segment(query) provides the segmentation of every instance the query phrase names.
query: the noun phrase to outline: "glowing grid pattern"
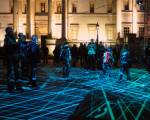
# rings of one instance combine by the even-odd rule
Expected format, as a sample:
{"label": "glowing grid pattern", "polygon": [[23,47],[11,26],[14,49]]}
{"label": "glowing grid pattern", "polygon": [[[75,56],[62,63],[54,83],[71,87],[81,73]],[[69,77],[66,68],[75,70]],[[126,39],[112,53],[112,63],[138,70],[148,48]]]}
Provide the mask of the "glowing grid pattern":
{"label": "glowing grid pattern", "polygon": [[[84,69],[76,68],[72,68],[70,78],[62,78],[60,75],[61,68],[50,68],[50,66],[44,66],[38,69],[38,78],[39,88],[35,89],[32,89],[26,85],[27,80],[24,80],[24,84],[26,88],[25,92],[19,93],[21,92],[8,93],[6,90],[6,85],[0,83],[0,91],[1,89],[0,96],[0,119],[20,119],[47,120],[45,119],[52,120],[67,120],[69,116],[71,116],[78,108],[86,98],[87,94],[92,93],[88,100],[91,100],[86,106],[90,105],[89,109],[85,109],[81,115],[87,118],[92,119],[99,119],[107,115],[111,119],[121,120],[123,119],[127,120],[131,117],[136,120],[141,119],[146,120],[146,117],[142,116],[145,108],[148,112],[150,109],[149,105],[150,95],[150,75],[143,69],[131,69],[131,76],[132,80],[128,82],[125,78],[122,82],[117,82],[119,69],[114,69],[112,72],[112,76],[108,77],[104,75],[99,71],[89,71]],[[119,115],[114,111],[116,110],[120,111]],[[110,99],[114,95],[115,100]],[[101,102],[95,102],[98,98]],[[132,107],[135,111],[133,112]]]}

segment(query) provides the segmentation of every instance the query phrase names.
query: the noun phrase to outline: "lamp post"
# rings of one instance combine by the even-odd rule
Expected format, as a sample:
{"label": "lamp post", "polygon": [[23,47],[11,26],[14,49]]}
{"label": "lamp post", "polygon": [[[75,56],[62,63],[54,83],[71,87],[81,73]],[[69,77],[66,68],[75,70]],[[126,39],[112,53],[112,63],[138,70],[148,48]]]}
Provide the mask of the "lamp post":
{"label": "lamp post", "polygon": [[99,40],[98,42],[99,37],[98,39],[99,35],[98,37],[99,26],[98,21],[96,25],[97,35],[96,41],[98,44]]}

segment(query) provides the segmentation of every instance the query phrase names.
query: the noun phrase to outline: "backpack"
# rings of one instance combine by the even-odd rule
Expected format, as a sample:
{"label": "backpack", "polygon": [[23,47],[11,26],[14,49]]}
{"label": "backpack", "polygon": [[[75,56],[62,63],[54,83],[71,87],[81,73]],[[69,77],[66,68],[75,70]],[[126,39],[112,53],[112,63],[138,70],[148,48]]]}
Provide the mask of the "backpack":
{"label": "backpack", "polygon": [[111,64],[109,65],[113,66],[113,62],[114,62],[112,55],[112,53],[107,51],[107,53],[106,51],[103,55],[103,63],[107,64]]}
{"label": "backpack", "polygon": [[124,65],[128,64],[128,52],[123,52],[121,55],[121,59],[120,60],[122,65]]}

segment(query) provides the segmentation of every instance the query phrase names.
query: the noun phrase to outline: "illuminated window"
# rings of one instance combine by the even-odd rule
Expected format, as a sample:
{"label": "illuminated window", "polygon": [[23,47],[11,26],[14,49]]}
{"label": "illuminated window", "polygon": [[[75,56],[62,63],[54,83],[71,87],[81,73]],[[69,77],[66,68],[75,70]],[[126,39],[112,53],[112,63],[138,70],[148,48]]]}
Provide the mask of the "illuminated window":
{"label": "illuminated window", "polygon": [[129,0],[124,0],[124,10],[129,10]]}
{"label": "illuminated window", "polygon": [[44,13],[45,13],[45,3],[41,3],[41,12]]}
{"label": "illuminated window", "polygon": [[109,41],[112,41],[114,37],[114,25],[106,25],[107,40]]}
{"label": "illuminated window", "polygon": [[73,40],[77,40],[78,39],[78,35],[79,25],[77,24],[71,24],[70,27],[70,39]]}
{"label": "illuminated window", "polygon": [[139,27],[139,37],[143,37],[144,35],[144,27]]}
{"label": "illuminated window", "polygon": [[130,28],[128,27],[124,27],[124,36],[128,35],[130,32]]}
{"label": "illuminated window", "polygon": [[92,1],[90,1],[90,13],[94,13],[94,2]]}
{"label": "illuminated window", "polygon": [[88,27],[89,39],[95,39],[96,37],[96,24],[89,24]]}
{"label": "illuminated window", "polygon": [[56,4],[57,10],[56,12],[59,14],[62,13],[62,9],[61,2],[59,0]]}
{"label": "illuminated window", "polygon": [[108,13],[112,13],[112,0],[107,0],[107,11]]}

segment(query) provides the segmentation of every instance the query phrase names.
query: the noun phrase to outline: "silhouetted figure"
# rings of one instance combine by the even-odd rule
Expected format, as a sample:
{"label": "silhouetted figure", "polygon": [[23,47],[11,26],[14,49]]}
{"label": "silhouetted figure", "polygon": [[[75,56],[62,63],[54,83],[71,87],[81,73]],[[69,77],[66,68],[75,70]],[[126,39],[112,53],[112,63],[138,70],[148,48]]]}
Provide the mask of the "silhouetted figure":
{"label": "silhouetted figure", "polygon": [[124,72],[127,76],[127,79],[130,80],[129,66],[130,63],[129,52],[127,48],[123,48],[120,55],[120,70],[119,81],[123,79]]}
{"label": "silhouetted figure", "polygon": [[145,60],[147,68],[147,69],[150,73],[150,43],[149,43],[145,50]]}
{"label": "silhouetted figure", "polygon": [[45,46],[41,49],[43,49],[43,62],[44,64],[48,64],[48,58],[49,50],[47,46]]}
{"label": "silhouetted figure", "polygon": [[87,63],[87,49],[85,44],[80,43],[80,45],[78,49],[78,54],[80,61],[80,66],[82,67],[86,67],[87,65],[86,61]]}
{"label": "silhouetted figure", "polygon": [[119,53],[120,55],[119,51],[118,46],[116,46],[113,48],[113,52],[114,62],[114,66],[117,67],[118,65]]}
{"label": "silhouetted figure", "polygon": [[78,49],[76,45],[74,44],[72,48],[71,47],[72,60],[72,66],[75,67],[78,61]]}
{"label": "silhouetted figure", "polygon": [[91,41],[88,45],[87,47],[88,53],[88,69],[95,70],[96,56],[96,46],[92,38]]}
{"label": "silhouetted figure", "polygon": [[101,70],[103,69],[102,65],[103,67],[103,56],[105,49],[102,43],[101,41],[99,45],[97,45],[96,54],[96,56],[97,60],[96,58],[97,62],[96,60],[97,64],[97,67],[100,71]]}
{"label": "silhouetted figure", "polygon": [[18,35],[19,39],[18,37],[19,52],[19,59],[21,71],[21,77],[23,78],[24,77],[28,77],[28,72],[29,72],[28,68],[28,64],[27,49],[27,44],[25,35],[22,34],[24,33],[19,33]]}
{"label": "silhouetted figure", "polygon": [[4,41],[4,46],[7,64],[7,81],[8,91],[13,91],[13,90],[15,86],[17,90],[23,90],[21,84],[21,82],[19,80],[19,73],[18,69],[19,65],[19,50],[18,45],[16,41],[15,35],[13,29],[11,27],[7,27],[5,31],[6,31],[6,33]]}
{"label": "silhouetted figure", "polygon": [[63,77],[68,77],[70,72],[70,66],[71,58],[71,54],[69,46],[67,42],[65,42],[62,47],[60,53],[60,58],[63,62]]}
{"label": "silhouetted figure", "polygon": [[55,48],[53,52],[54,58],[54,64],[58,63],[56,64],[60,63],[59,62],[60,57],[59,59],[60,56],[61,46],[60,44],[56,44]]}
{"label": "silhouetted figure", "polygon": [[40,49],[38,43],[38,37],[35,35],[33,35],[31,39],[31,42],[29,42],[27,48],[28,46],[27,50],[28,48],[28,55],[29,61],[30,75],[30,79],[29,84],[33,86],[34,87],[38,86],[37,85],[36,70],[37,66],[40,61]]}

